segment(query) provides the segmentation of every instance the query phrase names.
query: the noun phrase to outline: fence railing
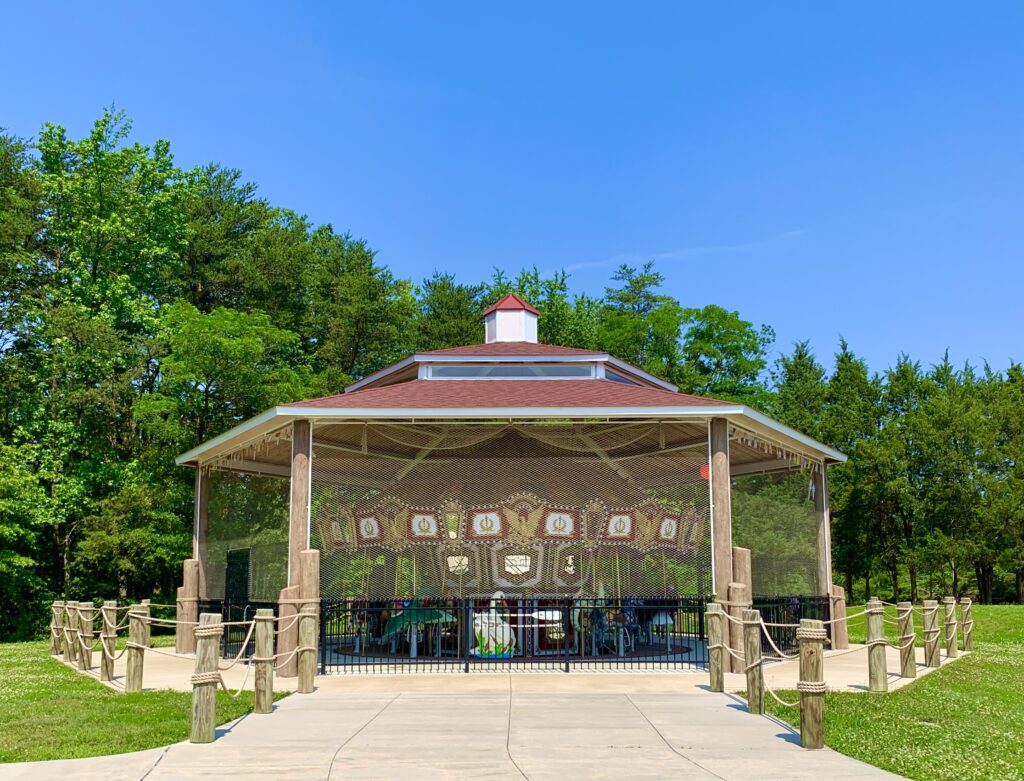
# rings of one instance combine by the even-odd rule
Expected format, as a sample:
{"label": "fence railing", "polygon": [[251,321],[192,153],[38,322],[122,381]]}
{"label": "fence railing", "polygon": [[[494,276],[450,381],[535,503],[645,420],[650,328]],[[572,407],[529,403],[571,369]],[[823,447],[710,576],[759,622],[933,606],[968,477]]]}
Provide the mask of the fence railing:
{"label": "fence railing", "polygon": [[831,601],[828,596],[810,595],[782,596],[762,596],[754,595],[751,607],[758,610],[767,627],[762,638],[762,650],[766,653],[770,653],[772,643],[784,651],[794,651],[798,648],[797,629],[800,621],[806,619],[823,621],[827,632],[831,638]]}
{"label": "fence railing", "polygon": [[707,646],[703,615],[707,599],[699,597],[598,599],[554,597],[497,600],[487,597],[439,600],[326,600],[321,607],[320,673],[391,672],[442,672],[519,669],[570,670],[587,669],[650,669],[701,668],[707,665]]}

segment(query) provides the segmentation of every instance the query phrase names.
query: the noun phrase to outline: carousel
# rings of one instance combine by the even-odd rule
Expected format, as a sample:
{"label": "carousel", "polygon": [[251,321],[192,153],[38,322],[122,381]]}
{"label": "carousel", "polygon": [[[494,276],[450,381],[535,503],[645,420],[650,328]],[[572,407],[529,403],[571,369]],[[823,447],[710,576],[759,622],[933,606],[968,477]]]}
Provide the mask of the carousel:
{"label": "carousel", "polygon": [[[275,407],[179,457],[178,463],[196,469],[194,556],[185,572],[194,571],[197,598],[226,605],[283,606],[304,599],[321,607],[321,654],[324,670],[376,660],[514,660],[686,659],[701,651],[701,607],[713,593],[724,599],[731,584],[745,581],[751,599],[759,584],[790,583],[809,594],[828,595],[831,587],[826,467],[844,456],[742,405],[678,393],[674,386],[606,353],[537,343],[537,310],[512,294],[484,312],[484,344],[416,354],[359,381],[337,395]],[[734,571],[733,527],[742,530],[744,512],[751,516],[749,539],[785,522],[782,537],[806,537],[793,545],[787,565],[768,543],[752,554],[754,572]],[[745,479],[753,487],[734,509],[733,494]]]}

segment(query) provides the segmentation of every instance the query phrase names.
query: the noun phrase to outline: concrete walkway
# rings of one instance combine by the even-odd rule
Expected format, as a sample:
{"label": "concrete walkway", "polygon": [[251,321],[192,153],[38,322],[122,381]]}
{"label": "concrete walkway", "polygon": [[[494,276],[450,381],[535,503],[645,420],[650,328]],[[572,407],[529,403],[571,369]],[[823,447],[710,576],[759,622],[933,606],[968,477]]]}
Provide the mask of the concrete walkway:
{"label": "concrete walkway", "polygon": [[798,747],[798,736],[787,726],[769,718],[750,715],[737,697],[697,690],[672,694],[637,691],[638,676],[531,676],[557,690],[576,677],[575,689],[586,680],[591,691],[518,691],[526,675],[489,675],[483,691],[462,691],[457,682],[474,676],[447,676],[449,691],[330,691],[322,688],[312,695],[294,695],[279,702],[272,715],[250,715],[222,730],[210,745],[181,744],[135,754],[79,760],[0,766],[0,779],[129,780],[224,778],[267,779],[534,779],[721,779],[755,781],[767,779],[864,780],[898,778],[830,750],[807,751]]}
{"label": "concrete walkway", "polygon": [[[503,691],[510,676],[518,692],[589,692],[594,681],[601,681],[600,686],[615,692],[690,693],[703,690],[708,684],[707,670],[624,671],[613,669],[604,672],[590,668],[566,674],[554,667],[549,672],[481,673],[464,674],[459,666],[447,673],[363,674],[317,676],[317,688],[327,692],[366,692],[370,693],[437,692],[490,693]],[[173,649],[159,648],[146,654],[143,679],[144,689],[191,690],[190,678],[194,669],[194,655],[174,655]],[[853,653],[825,651],[824,675],[830,691],[865,692],[868,687],[867,646],[852,644]],[[798,678],[798,661],[793,660],[765,664],[765,681],[772,689],[794,689]],[[222,673],[226,684],[233,690],[245,685],[250,691],[254,686],[253,677],[241,663]],[[914,681],[899,677],[900,663],[898,649],[886,647],[889,688],[893,690]],[[123,656],[115,664],[112,688],[122,691],[127,659]],[[724,677],[727,691],[740,691],[746,688],[745,675],[729,673]],[[297,679],[274,676],[275,691],[294,691]],[[936,669],[924,667],[924,648],[916,648],[917,676],[923,676]],[[92,671],[85,673],[98,680],[100,657],[97,651]],[[942,665],[952,662],[942,652]]]}

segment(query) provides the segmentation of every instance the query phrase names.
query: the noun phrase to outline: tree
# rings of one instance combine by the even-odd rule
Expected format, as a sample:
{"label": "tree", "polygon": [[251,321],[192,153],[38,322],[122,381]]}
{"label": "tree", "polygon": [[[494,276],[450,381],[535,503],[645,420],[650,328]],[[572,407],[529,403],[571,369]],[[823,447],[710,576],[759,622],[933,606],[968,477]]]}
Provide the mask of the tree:
{"label": "tree", "polygon": [[680,369],[675,380],[681,389],[693,393],[742,402],[761,408],[768,407],[770,399],[762,380],[762,373],[767,365],[767,352],[774,341],[774,331],[766,325],[757,327],[739,317],[739,313],[714,305],[698,308],[687,308],[682,311],[683,334],[680,346]]}
{"label": "tree", "polygon": [[433,276],[423,281],[417,292],[417,310],[415,320],[416,338],[416,350],[427,351],[481,342],[482,330],[481,318],[484,284],[468,285],[457,283],[453,275],[435,272]]}
{"label": "tree", "polygon": [[828,391],[823,367],[818,363],[807,340],[795,343],[793,351],[789,356],[780,356],[772,375],[775,393],[771,410],[778,420],[812,437],[821,438],[822,419]]}

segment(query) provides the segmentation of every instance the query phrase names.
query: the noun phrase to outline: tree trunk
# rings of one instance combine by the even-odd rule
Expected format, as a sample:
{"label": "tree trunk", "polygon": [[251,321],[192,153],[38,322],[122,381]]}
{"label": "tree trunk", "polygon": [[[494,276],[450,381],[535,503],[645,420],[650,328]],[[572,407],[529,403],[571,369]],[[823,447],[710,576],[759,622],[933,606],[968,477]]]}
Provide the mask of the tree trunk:
{"label": "tree trunk", "polygon": [[[850,595],[854,594],[853,577],[852,572],[848,570],[845,574],[845,594]],[[1021,593],[1020,586],[1022,582],[1021,578],[1024,576],[1024,571],[1018,575],[1018,593]],[[1022,597],[1022,602],[1024,602],[1024,597]]]}
{"label": "tree trunk", "polygon": [[1024,570],[1017,570],[1015,574],[1016,576],[1016,592],[1017,602],[1020,604],[1024,604]]}
{"label": "tree trunk", "polygon": [[890,576],[893,601],[896,602],[900,600],[899,586],[897,565],[893,560],[890,564],[890,570],[889,574]]}
{"label": "tree trunk", "polygon": [[916,564],[909,564],[908,566],[910,582],[910,601],[916,603],[918,600],[917,573],[917,568]]}

